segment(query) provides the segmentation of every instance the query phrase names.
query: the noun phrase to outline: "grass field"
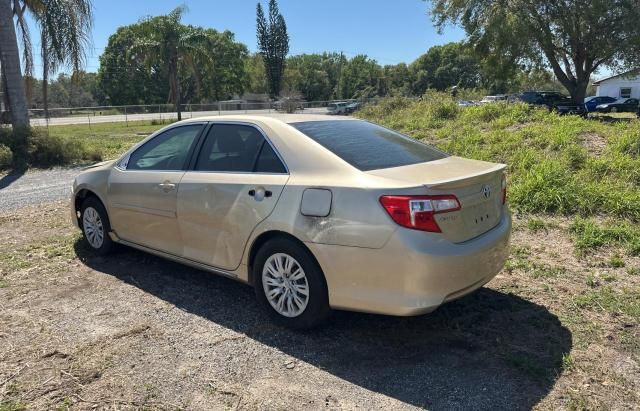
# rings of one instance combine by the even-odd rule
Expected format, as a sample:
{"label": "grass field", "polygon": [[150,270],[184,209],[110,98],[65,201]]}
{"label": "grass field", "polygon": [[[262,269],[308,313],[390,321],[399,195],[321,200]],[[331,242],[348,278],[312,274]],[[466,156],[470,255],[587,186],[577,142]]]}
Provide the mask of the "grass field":
{"label": "grass field", "polygon": [[9,129],[0,129],[0,170],[7,168],[23,169],[27,167],[36,168],[45,168],[57,166],[70,166],[88,164],[115,158],[136,143],[153,132],[167,124],[152,119],[152,121],[124,122],[38,127],[34,127],[30,132],[24,155],[16,156],[15,152],[21,147],[19,139],[12,135]]}
{"label": "grass field", "polygon": [[42,127],[35,128],[39,133],[54,139],[58,139],[66,144],[78,147],[78,154],[69,160],[73,163],[91,162],[99,159],[103,160],[112,159],[119,155],[148,135],[164,126],[163,124],[153,124],[149,121],[127,122],[123,122],[73,125]]}
{"label": "grass field", "polygon": [[461,109],[444,95],[414,103],[403,99],[389,99],[359,111],[358,116],[401,131],[454,155],[508,164],[509,205],[516,215],[512,254],[504,271],[511,280],[497,285],[500,290],[512,293],[547,307],[572,332],[573,348],[563,361],[563,371],[545,408],[599,409],[626,408],[625,401],[638,406],[640,387],[640,233],[640,121],[630,117],[601,117],[588,119],[572,116],[560,116],[524,105],[489,105]]}

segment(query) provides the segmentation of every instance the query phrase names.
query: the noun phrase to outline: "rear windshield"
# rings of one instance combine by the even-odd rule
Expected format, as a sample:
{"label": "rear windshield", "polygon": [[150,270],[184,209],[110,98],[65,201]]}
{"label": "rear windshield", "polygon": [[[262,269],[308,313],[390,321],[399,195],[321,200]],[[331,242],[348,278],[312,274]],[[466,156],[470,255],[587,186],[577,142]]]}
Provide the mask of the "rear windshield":
{"label": "rear windshield", "polygon": [[444,158],[448,155],[430,146],[421,143],[409,137],[377,125],[368,122],[356,120],[329,120],[325,121],[298,122],[289,124],[320,144],[353,166],[363,171],[404,166],[419,163],[427,162]]}

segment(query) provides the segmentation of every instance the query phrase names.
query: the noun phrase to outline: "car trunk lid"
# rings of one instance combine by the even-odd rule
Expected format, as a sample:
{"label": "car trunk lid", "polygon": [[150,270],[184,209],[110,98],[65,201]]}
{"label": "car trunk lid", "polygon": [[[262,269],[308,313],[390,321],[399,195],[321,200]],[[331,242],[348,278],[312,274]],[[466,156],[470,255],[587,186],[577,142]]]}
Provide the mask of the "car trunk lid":
{"label": "car trunk lid", "polygon": [[[435,219],[444,236],[452,242],[463,242],[476,237],[488,231],[497,225],[501,221],[503,207],[502,198],[502,181],[505,165],[473,160],[452,156],[440,160],[401,167],[369,171],[368,174],[382,178],[394,180],[394,184],[402,184],[411,187],[422,186],[426,188],[426,195],[455,195],[460,204],[460,210],[435,214]],[[400,193],[403,189],[395,189]]]}

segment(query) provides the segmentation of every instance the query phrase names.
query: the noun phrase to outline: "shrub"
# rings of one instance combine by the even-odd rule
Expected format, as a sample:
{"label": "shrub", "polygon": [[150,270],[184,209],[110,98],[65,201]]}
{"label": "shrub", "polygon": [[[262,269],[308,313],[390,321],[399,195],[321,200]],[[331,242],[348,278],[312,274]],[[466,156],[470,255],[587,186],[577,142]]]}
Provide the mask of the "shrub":
{"label": "shrub", "polygon": [[79,162],[83,160],[100,161],[101,157],[100,152],[89,151],[82,142],[63,139],[57,136],[53,136],[39,132],[35,132],[30,136],[28,149],[29,157],[29,164],[41,167],[48,167],[60,165],[67,165]]}
{"label": "shrub", "polygon": [[12,166],[13,162],[13,154],[10,148],[4,144],[0,144],[0,170],[9,168]]}

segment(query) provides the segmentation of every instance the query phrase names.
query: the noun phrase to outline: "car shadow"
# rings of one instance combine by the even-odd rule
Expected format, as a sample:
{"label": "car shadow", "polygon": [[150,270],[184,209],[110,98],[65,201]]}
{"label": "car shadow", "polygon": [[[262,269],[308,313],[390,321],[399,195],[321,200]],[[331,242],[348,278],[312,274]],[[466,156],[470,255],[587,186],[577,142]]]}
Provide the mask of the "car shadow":
{"label": "car shadow", "polygon": [[21,169],[17,170],[13,170],[8,174],[0,178],[0,190],[2,190],[21,178],[25,173],[25,169]]}
{"label": "car shadow", "polygon": [[346,381],[412,405],[436,410],[492,408],[497,409],[530,409],[549,393],[562,370],[562,358],[571,351],[572,334],[544,307],[513,295],[485,288],[457,301],[447,304],[428,315],[404,318],[344,312],[336,312],[325,327],[305,332],[296,332],[274,325],[259,308],[250,287],[232,280],[170,262],[148,254],[124,247],[108,258],[94,257],[82,240],[75,243],[76,253],[84,264],[98,272],[110,275],[172,304],[181,309],[233,330],[315,366]]}

